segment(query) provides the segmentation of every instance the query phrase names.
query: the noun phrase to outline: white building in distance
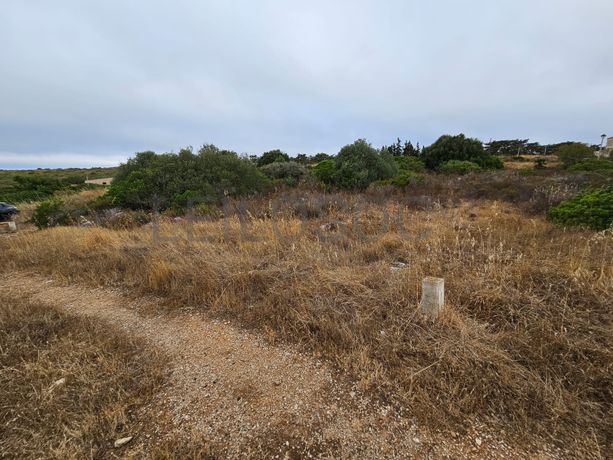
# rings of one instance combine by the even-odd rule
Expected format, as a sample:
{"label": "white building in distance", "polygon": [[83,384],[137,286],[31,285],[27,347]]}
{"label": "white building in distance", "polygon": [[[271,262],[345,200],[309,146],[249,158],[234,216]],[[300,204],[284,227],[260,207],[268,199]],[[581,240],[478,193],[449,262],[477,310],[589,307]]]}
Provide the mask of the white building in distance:
{"label": "white building in distance", "polygon": [[610,158],[613,151],[613,137],[609,137],[607,140],[606,144],[603,148],[598,151],[595,152],[595,155],[599,158]]}

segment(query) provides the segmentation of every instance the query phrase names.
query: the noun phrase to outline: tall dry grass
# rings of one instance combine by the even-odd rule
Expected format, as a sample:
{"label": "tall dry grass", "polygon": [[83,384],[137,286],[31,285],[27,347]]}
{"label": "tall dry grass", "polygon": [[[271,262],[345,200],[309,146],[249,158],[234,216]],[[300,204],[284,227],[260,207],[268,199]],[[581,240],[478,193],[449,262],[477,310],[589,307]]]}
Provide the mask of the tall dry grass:
{"label": "tall dry grass", "polygon": [[[198,306],[216,316],[230,318],[241,325],[262,330],[272,340],[291,341],[322,356],[360,380],[362,387],[403,406],[431,428],[460,430],[473,420],[488,423],[524,445],[537,438],[549,440],[578,456],[607,456],[613,439],[611,301],[613,286],[611,234],[561,229],[496,202],[446,208],[430,203],[429,211],[412,211],[406,215],[404,232],[395,224],[386,233],[376,236],[384,209],[406,211],[395,201],[382,199],[361,209],[360,237],[345,206],[327,205],[325,213],[317,212],[303,224],[291,211],[277,213],[274,222],[266,212],[246,212],[242,234],[238,216],[196,224],[194,234],[208,237],[208,241],[188,242],[185,223],[163,223],[161,233],[177,237],[173,241],[153,242],[151,227],[128,231],[76,228],[56,228],[0,241],[5,270],[32,270],[75,281],[104,285],[122,284],[137,293],[163,295],[175,306]],[[418,310],[420,280],[426,275],[445,277],[447,311],[437,322],[424,318]],[[338,232],[321,232],[320,224],[331,221],[341,222]],[[405,262],[406,269],[392,271],[392,263]],[[279,238],[302,231],[300,239]]]}

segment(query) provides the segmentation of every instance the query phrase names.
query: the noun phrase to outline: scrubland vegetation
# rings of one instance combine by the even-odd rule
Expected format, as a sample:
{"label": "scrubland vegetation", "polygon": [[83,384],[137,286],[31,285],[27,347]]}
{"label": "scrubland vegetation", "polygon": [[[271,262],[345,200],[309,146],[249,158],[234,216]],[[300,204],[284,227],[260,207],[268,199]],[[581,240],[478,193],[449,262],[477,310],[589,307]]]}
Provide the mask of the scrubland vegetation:
{"label": "scrubland vegetation", "polygon": [[55,169],[19,170],[0,170],[0,201],[11,202],[17,204],[25,202],[33,202],[48,198],[58,192],[74,192],[85,187],[84,183],[86,179],[93,179],[111,177],[116,173],[117,167],[110,168],[77,168]]}
{"label": "scrubland vegetation", "polygon": [[[613,291],[613,204],[609,163],[578,170],[577,165],[595,163],[571,144],[561,153],[562,170],[544,164],[525,170],[502,169],[501,157],[471,138],[445,136],[426,149],[398,143],[378,151],[362,139],[343,148],[336,157],[289,159],[283,152],[271,151],[263,162],[205,145],[196,154],[187,148],[175,154],[141,153],[120,167],[108,192],[40,206],[34,219],[39,227],[56,226],[42,231],[25,231],[0,240],[5,273],[28,270],[90,285],[121,286],[139,294],[158,294],[178,309],[189,306],[262,333],[271,341],[290,342],[322,357],[357,380],[366,392],[403,407],[431,430],[463,431],[472,423],[485,423],[517,445],[556,444],[569,456],[603,458],[611,454],[613,434],[613,348],[611,302]],[[446,311],[437,322],[423,317],[418,309],[421,279],[426,276],[442,276],[446,285]],[[93,228],[78,225],[82,215]]]}

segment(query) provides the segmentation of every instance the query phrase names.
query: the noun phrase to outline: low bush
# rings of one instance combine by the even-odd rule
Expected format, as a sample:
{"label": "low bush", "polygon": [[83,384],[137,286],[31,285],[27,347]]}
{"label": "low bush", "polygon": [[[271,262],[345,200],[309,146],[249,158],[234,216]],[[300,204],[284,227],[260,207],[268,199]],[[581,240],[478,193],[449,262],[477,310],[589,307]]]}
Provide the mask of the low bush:
{"label": "low bush", "polygon": [[554,151],[564,168],[568,168],[580,162],[593,158],[593,150],[585,144],[576,142],[570,142],[559,147]]}
{"label": "low bush", "polygon": [[295,186],[308,175],[307,169],[302,165],[293,161],[287,162],[276,162],[268,164],[259,169],[269,178],[273,180],[280,180],[284,185]]}
{"label": "low bush", "polygon": [[72,193],[87,187],[84,183],[85,178],[81,176],[70,176],[59,178],[40,175],[17,175],[12,178],[12,183],[0,191],[0,201],[15,203],[34,202],[51,198],[57,192],[63,191]]}
{"label": "low bush", "polygon": [[21,190],[17,191],[6,191],[0,193],[0,201],[4,202],[8,202],[17,204],[22,203],[36,202],[37,201],[43,200],[49,197],[49,194],[33,190]]}
{"label": "low bush", "polygon": [[34,223],[38,229],[42,229],[59,225],[68,225],[73,222],[73,220],[69,213],[64,209],[63,202],[57,199],[51,199],[41,202],[36,208],[31,218],[32,223]]}
{"label": "low bush", "polygon": [[479,165],[473,162],[469,161],[454,160],[450,160],[445,162],[440,165],[438,170],[442,173],[447,174],[461,174],[461,175],[480,170],[481,169]]}
{"label": "low bush", "polygon": [[585,226],[598,230],[603,230],[609,228],[613,223],[613,187],[603,187],[596,189],[589,189],[582,192],[575,197],[564,201],[549,210],[548,215],[549,219],[553,222],[562,225]]}
{"label": "low bush", "polygon": [[589,158],[576,163],[569,168],[569,170],[574,171],[584,171],[607,172],[613,172],[613,160],[601,158]]}
{"label": "low bush", "polygon": [[376,187],[392,185],[398,187],[405,187],[409,185],[418,183],[423,182],[423,177],[411,171],[402,171],[392,178],[375,182],[371,185]]}
{"label": "low bush", "polygon": [[31,218],[31,222],[35,224],[40,229],[51,227],[78,223],[82,216],[88,216],[92,213],[93,205],[104,199],[105,195],[100,196],[101,190],[85,190],[79,193],[65,194],[66,195],[57,194],[52,198],[41,202],[35,209]]}
{"label": "low bush", "polygon": [[479,162],[477,162],[479,166],[483,169],[488,169],[492,170],[497,169],[504,169],[504,162],[498,157],[490,155],[483,157]]}

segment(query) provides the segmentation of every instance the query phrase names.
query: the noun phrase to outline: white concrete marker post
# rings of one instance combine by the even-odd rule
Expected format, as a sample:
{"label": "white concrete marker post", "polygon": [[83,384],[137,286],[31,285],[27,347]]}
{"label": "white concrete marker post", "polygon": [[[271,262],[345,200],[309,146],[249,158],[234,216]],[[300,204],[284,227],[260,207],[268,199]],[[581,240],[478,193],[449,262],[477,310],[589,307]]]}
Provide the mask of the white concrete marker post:
{"label": "white concrete marker post", "polygon": [[421,306],[422,312],[431,317],[436,318],[442,310],[444,306],[444,279],[433,277],[425,277],[422,282],[422,291]]}
{"label": "white concrete marker post", "polygon": [[10,221],[9,220],[8,225],[9,232],[15,232],[17,231],[16,224],[14,221]]}

